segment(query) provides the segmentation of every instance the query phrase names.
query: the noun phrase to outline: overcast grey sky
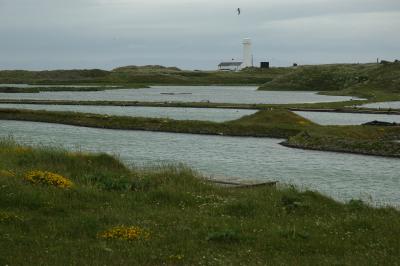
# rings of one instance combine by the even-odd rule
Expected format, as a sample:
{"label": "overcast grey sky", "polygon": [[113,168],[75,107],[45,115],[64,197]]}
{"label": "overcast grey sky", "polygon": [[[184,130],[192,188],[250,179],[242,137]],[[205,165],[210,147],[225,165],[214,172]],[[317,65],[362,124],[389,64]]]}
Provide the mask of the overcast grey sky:
{"label": "overcast grey sky", "polygon": [[[131,65],[159,64],[190,69],[215,69],[220,60],[240,59],[242,54],[241,40],[245,37],[252,37],[255,61],[268,60],[274,65],[285,66],[296,62],[303,64],[346,62],[371,62],[379,58],[392,60],[400,57],[400,0],[223,0],[31,0],[0,0],[0,69],[51,69],[94,68],[111,69],[118,66]],[[243,11],[239,17],[235,11],[239,6]]]}

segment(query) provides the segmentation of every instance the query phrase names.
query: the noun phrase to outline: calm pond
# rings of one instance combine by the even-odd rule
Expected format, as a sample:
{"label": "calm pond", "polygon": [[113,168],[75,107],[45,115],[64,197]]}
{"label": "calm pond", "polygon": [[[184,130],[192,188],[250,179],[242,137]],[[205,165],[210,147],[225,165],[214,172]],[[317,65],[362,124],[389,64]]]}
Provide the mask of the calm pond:
{"label": "calm pond", "polygon": [[97,100],[118,101],[132,101],[155,102],[199,102],[206,101],[218,103],[244,103],[251,104],[255,103],[276,104],[305,103],[347,101],[353,98],[346,96],[330,96],[320,95],[315,92],[299,92],[277,91],[258,91],[256,86],[152,86],[151,88],[139,89],[116,89],[103,91],[81,92],[51,92],[29,93],[0,93],[0,99],[25,99],[48,100],[73,100],[77,101],[82,100],[93,101]]}
{"label": "calm pond", "polygon": [[305,118],[310,120],[315,123],[322,125],[359,125],[376,120],[384,122],[396,123],[400,123],[400,115],[369,114],[345,113],[321,112],[315,112],[297,111],[293,112]]}
{"label": "calm pond", "polygon": [[118,106],[90,106],[68,105],[46,105],[24,104],[0,104],[0,108],[27,109],[36,110],[59,111],[70,111],[77,112],[101,114],[123,116],[147,117],[160,118],[168,118],[178,120],[203,120],[221,122],[238,119],[243,116],[253,114],[257,111],[255,110],[233,109],[199,108],[185,108],[163,107],[134,107],[126,106],[128,107]]}
{"label": "calm pond", "polygon": [[352,198],[360,198],[379,205],[386,204],[400,206],[400,160],[396,159],[326,152],[310,151],[286,148],[278,144],[281,140],[265,138],[245,138],[150,132],[98,129],[43,123],[14,121],[0,121],[0,136],[5,137],[11,135],[18,141],[26,144],[62,146],[68,149],[101,152],[105,152],[119,156],[126,164],[145,165],[160,163],[183,163],[209,176],[238,179],[278,181],[316,190],[340,200],[348,200]]}

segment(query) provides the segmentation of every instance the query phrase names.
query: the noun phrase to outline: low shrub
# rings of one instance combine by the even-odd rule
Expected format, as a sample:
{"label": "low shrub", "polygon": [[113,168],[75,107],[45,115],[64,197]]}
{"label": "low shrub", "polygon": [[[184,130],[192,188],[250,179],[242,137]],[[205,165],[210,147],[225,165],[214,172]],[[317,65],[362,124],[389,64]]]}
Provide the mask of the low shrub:
{"label": "low shrub", "polygon": [[240,241],[241,237],[240,236],[236,231],[230,230],[221,230],[223,231],[218,231],[212,232],[208,235],[206,239],[207,241],[222,242],[236,242]]}
{"label": "low shrub", "polygon": [[44,171],[37,170],[33,170],[26,173],[24,177],[25,180],[33,184],[39,184],[48,185],[60,188],[70,188],[74,185],[72,181],[71,181],[67,178],[55,173]]}

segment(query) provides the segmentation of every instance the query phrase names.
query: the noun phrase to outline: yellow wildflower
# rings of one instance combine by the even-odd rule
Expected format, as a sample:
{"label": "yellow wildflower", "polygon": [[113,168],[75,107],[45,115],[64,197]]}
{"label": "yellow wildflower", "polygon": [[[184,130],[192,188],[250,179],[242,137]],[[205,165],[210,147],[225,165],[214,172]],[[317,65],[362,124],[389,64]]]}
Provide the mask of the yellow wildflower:
{"label": "yellow wildflower", "polygon": [[33,184],[40,184],[49,185],[61,188],[69,188],[73,186],[73,182],[71,181],[67,178],[55,173],[45,171],[33,170],[34,171],[30,171],[25,174],[24,179]]}
{"label": "yellow wildflower", "polygon": [[147,231],[139,227],[135,226],[117,226],[105,231],[98,234],[99,239],[100,238],[108,239],[127,240],[145,240],[149,239],[150,235],[151,234]]}

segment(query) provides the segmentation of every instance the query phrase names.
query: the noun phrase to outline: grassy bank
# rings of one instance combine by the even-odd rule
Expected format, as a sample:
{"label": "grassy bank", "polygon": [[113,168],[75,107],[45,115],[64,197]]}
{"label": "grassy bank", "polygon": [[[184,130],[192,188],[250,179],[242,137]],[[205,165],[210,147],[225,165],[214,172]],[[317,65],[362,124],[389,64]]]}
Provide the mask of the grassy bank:
{"label": "grassy bank", "polygon": [[322,126],[314,123],[285,109],[262,110],[252,115],[245,116],[239,119],[220,123],[216,122],[185,120],[187,121],[158,118],[125,117],[69,112],[40,111],[26,110],[0,109],[0,120],[14,120],[44,122],[88,127],[129,130],[139,130],[165,132],[215,135],[283,138],[288,140],[283,144],[291,147],[327,151],[348,152],[369,155],[400,157],[400,143],[392,142],[400,139],[400,126]]}
{"label": "grassy bank", "polygon": [[160,66],[146,66],[142,67],[132,66],[119,68],[109,71],[95,69],[91,70],[64,70],[42,71],[21,71],[23,70],[13,71],[9,70],[5,71],[0,71],[0,84],[19,84],[23,83],[34,84],[95,84],[118,85],[127,85],[131,86],[136,84],[157,85],[257,85],[261,85],[290,70],[289,68],[276,68],[267,70],[255,69],[251,69],[238,72],[208,71],[192,71],[182,70],[175,68],[168,68]]}
{"label": "grassy bank", "polygon": [[[182,167],[155,167],[151,169],[129,169],[112,157],[102,154],[83,154],[45,148],[33,148],[21,146],[9,141],[0,141],[0,261],[2,265],[211,265],[339,265],[367,265],[376,264],[395,265],[400,263],[398,253],[400,246],[397,236],[400,232],[400,212],[390,208],[373,209],[356,200],[346,204],[339,203],[313,192],[300,192],[292,188],[261,187],[244,189],[218,187],[205,182],[190,170]],[[32,182],[31,170],[50,171],[52,178],[59,175],[74,183],[68,189]],[[118,226],[121,230],[107,231]]]}
{"label": "grassy bank", "polygon": [[384,156],[400,158],[400,143],[394,142],[394,140],[400,140],[400,126],[362,126],[310,126],[309,128],[294,136],[289,137],[283,144],[290,147],[297,148],[314,150],[340,152],[361,154],[366,155]]}
{"label": "grassy bank", "polygon": [[326,94],[333,95],[346,95],[357,96],[368,99],[372,101],[379,101],[400,100],[400,63],[373,64],[343,64],[331,65],[303,66],[278,77],[260,87],[261,90],[273,90],[314,91],[322,91]]}
{"label": "grassy bank", "polygon": [[[384,138],[383,139],[370,137],[364,139],[353,136],[341,137],[330,134],[326,135],[316,134],[306,131],[295,136],[291,137],[286,141],[282,143],[285,146],[294,148],[324,151],[330,151],[348,153],[353,153],[367,155],[371,155],[391,157],[395,157],[400,158],[400,144]],[[399,139],[400,135],[398,133],[396,139]]]}

